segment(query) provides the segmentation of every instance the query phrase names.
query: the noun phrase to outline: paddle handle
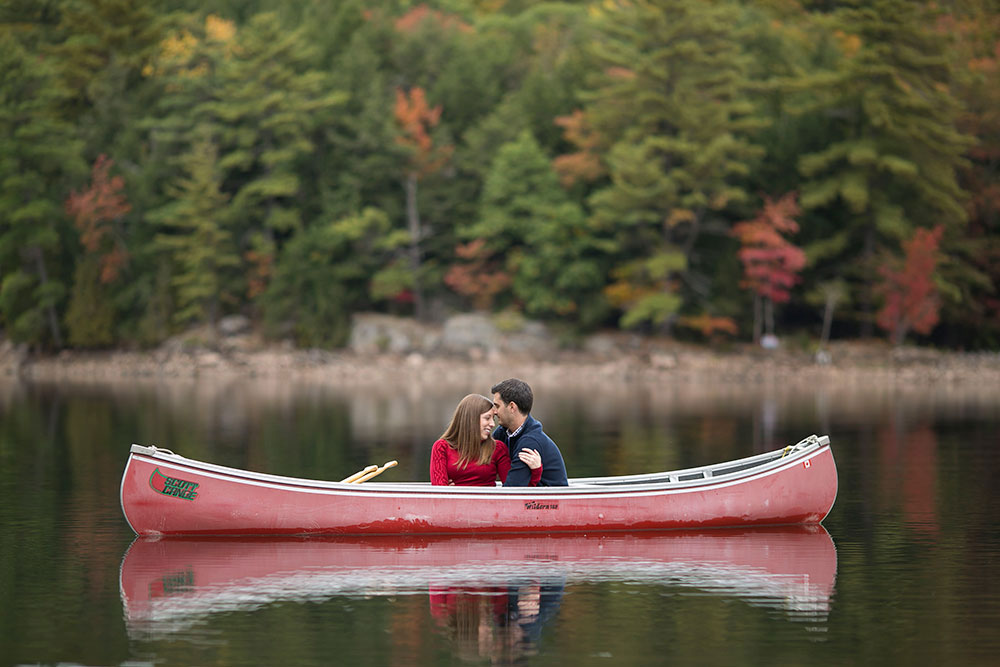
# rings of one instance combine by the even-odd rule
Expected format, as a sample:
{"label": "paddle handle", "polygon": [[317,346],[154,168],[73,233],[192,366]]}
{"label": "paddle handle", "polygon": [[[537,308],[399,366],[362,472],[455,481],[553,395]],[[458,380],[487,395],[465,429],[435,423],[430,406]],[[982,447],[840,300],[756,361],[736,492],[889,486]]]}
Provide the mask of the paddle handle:
{"label": "paddle handle", "polygon": [[350,483],[360,484],[380,474],[387,469],[395,466],[399,463],[393,459],[380,467],[376,467],[376,469],[363,475]]}
{"label": "paddle handle", "polygon": [[364,475],[375,472],[379,467],[376,465],[370,465],[340,481],[343,483],[353,483]]}

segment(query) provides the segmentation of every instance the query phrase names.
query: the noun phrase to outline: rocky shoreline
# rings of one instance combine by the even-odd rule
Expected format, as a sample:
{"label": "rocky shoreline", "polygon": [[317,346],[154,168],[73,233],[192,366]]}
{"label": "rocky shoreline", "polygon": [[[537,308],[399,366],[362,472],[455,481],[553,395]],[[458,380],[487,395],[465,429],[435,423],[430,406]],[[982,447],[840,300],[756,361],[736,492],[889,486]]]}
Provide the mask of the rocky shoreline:
{"label": "rocky shoreline", "polygon": [[223,379],[324,384],[362,388],[389,384],[466,383],[473,387],[487,384],[502,376],[519,376],[542,384],[583,386],[594,383],[634,383],[693,382],[732,383],[818,381],[852,385],[886,384],[915,390],[933,384],[1000,387],[1000,353],[960,353],[913,347],[893,347],[883,342],[834,342],[820,354],[786,345],[768,351],[749,344],[732,344],[723,349],[619,333],[595,335],[570,347],[561,347],[544,327],[530,323],[513,332],[504,332],[488,316],[459,316],[440,326],[420,325],[406,319],[371,314],[354,318],[350,345],[341,351],[299,349],[288,343],[268,343],[244,326],[190,331],[148,351],[61,352],[54,355],[35,355],[6,341],[0,344],[0,378],[17,382],[90,384],[167,382],[173,380]]}

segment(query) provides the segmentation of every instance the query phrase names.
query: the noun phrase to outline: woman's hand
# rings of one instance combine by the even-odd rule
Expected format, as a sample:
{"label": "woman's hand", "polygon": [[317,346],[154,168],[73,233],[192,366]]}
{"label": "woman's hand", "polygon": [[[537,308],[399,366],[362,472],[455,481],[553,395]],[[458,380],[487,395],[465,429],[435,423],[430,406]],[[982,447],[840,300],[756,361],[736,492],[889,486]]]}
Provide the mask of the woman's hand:
{"label": "woman's hand", "polygon": [[542,466],[542,462],[540,454],[537,450],[524,448],[518,454],[519,459],[527,465],[531,469],[536,469]]}

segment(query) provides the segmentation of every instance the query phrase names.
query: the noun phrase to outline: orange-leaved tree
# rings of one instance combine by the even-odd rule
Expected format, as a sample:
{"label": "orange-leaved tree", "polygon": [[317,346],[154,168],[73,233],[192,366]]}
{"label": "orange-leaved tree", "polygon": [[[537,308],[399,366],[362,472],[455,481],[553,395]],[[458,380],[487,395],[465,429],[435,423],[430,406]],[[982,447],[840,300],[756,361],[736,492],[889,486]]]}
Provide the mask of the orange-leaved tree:
{"label": "orange-leaved tree", "polygon": [[124,182],[121,176],[108,177],[114,161],[102,153],[96,160],[93,166],[90,186],[80,192],[72,191],[64,205],[80,233],[80,240],[87,253],[97,256],[100,267],[100,281],[105,284],[114,282],[128,259],[128,253],[120,235],[113,226],[132,209],[123,192]]}
{"label": "orange-leaved tree", "polygon": [[409,152],[409,161],[404,172],[404,187],[406,195],[406,209],[407,225],[410,236],[409,258],[412,277],[413,296],[416,318],[423,319],[424,307],[420,276],[422,258],[421,245],[423,234],[417,203],[418,182],[423,178],[438,171],[446,164],[454,148],[449,145],[435,145],[430,131],[439,123],[442,110],[440,105],[432,108],[428,105],[423,88],[413,87],[408,92],[396,89],[395,118],[400,131],[395,140]]}
{"label": "orange-leaved tree", "polygon": [[489,310],[497,294],[511,285],[512,277],[502,266],[500,261],[485,247],[486,243],[485,239],[480,238],[465,244],[459,244],[455,249],[456,256],[463,261],[452,264],[444,278],[445,284],[458,293],[470,298],[475,308],[482,310]]}
{"label": "orange-leaved tree", "polygon": [[939,321],[940,297],[934,279],[937,266],[940,258],[939,247],[944,227],[939,225],[933,229],[917,228],[911,238],[904,243],[904,258],[878,268],[883,280],[875,289],[884,299],[884,303],[876,318],[876,323],[890,334],[892,342],[897,345],[901,344],[910,330],[923,334],[929,334]]}
{"label": "orange-leaved tree", "polygon": [[790,290],[799,280],[798,273],[805,266],[806,258],[802,250],[785,239],[783,234],[795,234],[799,228],[794,218],[800,211],[796,193],[790,191],[775,201],[765,195],[763,207],[754,219],[737,223],[731,231],[740,241],[742,246],[738,254],[744,268],[744,277],[740,285],[754,293],[754,342],[759,342],[761,335],[762,310],[766,321],[768,333],[774,334],[773,304],[787,302],[790,297]]}
{"label": "orange-leaved tree", "polygon": [[604,168],[599,158],[600,138],[588,123],[585,113],[578,108],[568,115],[556,117],[554,123],[563,128],[565,139],[580,150],[558,156],[553,161],[553,166],[557,173],[563,186],[568,188],[578,181],[591,182],[604,175]]}

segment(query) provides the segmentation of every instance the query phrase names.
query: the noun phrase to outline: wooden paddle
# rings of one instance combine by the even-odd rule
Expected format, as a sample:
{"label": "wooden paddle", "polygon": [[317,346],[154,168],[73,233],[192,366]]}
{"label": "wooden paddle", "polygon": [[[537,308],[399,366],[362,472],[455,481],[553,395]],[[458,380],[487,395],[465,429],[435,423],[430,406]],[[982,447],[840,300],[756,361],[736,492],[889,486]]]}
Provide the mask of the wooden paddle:
{"label": "wooden paddle", "polygon": [[358,479],[364,475],[376,471],[379,467],[376,465],[370,465],[340,481],[343,483],[354,483]]}
{"label": "wooden paddle", "polygon": [[396,466],[398,462],[394,460],[392,460],[379,467],[371,466],[376,468],[376,469],[361,476],[349,483],[360,484],[380,474],[387,469]]}

